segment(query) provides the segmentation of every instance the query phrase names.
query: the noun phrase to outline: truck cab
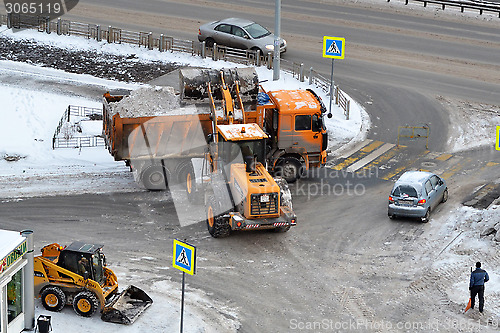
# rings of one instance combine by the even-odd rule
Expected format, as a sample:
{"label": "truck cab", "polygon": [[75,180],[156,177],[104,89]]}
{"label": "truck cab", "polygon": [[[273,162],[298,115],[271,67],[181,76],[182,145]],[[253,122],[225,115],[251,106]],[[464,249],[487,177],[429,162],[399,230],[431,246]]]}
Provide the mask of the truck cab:
{"label": "truck cab", "polygon": [[302,171],[315,167],[320,167],[326,162],[328,139],[324,118],[326,109],[322,101],[311,89],[306,90],[280,90],[267,92],[269,99],[267,103],[257,106],[264,110],[266,131],[270,136],[270,148],[268,155],[270,166],[273,171],[278,172],[289,182],[293,182],[300,177]]}

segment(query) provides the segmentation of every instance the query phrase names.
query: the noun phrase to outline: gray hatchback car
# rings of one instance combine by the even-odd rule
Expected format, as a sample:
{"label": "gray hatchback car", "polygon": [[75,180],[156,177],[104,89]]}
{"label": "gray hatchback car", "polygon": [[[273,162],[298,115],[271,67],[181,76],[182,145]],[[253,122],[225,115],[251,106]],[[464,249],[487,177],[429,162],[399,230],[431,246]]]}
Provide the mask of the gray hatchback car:
{"label": "gray hatchback car", "polygon": [[419,218],[424,222],[428,222],[430,213],[439,203],[446,202],[448,198],[448,189],[444,179],[430,172],[416,171],[407,171],[397,180],[393,188],[389,197],[388,210],[388,215],[391,219],[397,216],[408,217],[414,217]]}
{"label": "gray hatchback car", "polygon": [[[202,25],[199,29],[198,40],[201,42],[205,41],[207,46],[212,47],[214,43],[235,48],[249,50],[260,50],[261,54],[264,55],[274,51],[274,42],[275,36],[269,30],[255,22],[249,20],[238,18],[229,18],[217,21]],[[280,38],[280,52],[282,53],[286,51],[287,44],[285,40]]]}

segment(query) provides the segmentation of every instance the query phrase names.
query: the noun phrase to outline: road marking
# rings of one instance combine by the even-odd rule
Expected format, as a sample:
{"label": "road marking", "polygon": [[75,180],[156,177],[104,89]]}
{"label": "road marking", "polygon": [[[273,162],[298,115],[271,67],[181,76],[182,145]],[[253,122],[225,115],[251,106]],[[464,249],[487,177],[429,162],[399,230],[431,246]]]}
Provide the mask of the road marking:
{"label": "road marking", "polygon": [[371,163],[363,168],[365,170],[369,169],[373,167],[380,166],[384,163],[388,161],[392,158],[398,153],[401,151],[399,150],[406,148],[406,146],[401,146],[400,144],[400,146],[390,150],[388,153],[384,154],[380,157],[375,160]]}
{"label": "road marking", "polygon": [[389,173],[385,176],[381,178],[384,180],[389,180],[408,168],[416,161],[418,160],[429,153],[429,151],[424,151],[423,153],[419,154],[417,158],[413,160],[411,160],[406,164],[396,169],[392,172]]}
{"label": "road marking", "polygon": [[[454,175],[459,172],[463,168],[466,163],[465,162],[463,163],[457,163],[450,169],[448,169],[448,171],[441,173],[441,177],[447,180]],[[456,157],[455,157],[450,160],[451,161],[462,160],[462,158]]]}
{"label": "road marking", "polygon": [[439,157],[435,158],[435,160],[444,161],[445,161],[449,159],[454,155],[450,154],[445,154],[447,153],[440,155]]}
{"label": "road marking", "polygon": [[331,169],[339,171],[354,163],[361,158],[377,148],[384,143],[380,141],[375,141],[357,151],[352,154],[342,162],[331,167]]}
{"label": "road marking", "polygon": [[500,163],[494,162],[488,162],[486,165],[486,167],[491,167],[499,165]]}
{"label": "road marking", "polygon": [[362,152],[369,153],[381,146],[384,143],[381,141],[374,141],[367,146],[359,150]]}
{"label": "road marking", "polygon": [[368,139],[364,141],[359,143],[353,147],[353,149],[341,155],[340,158],[346,158],[350,156],[373,141],[374,140]]}
{"label": "road marking", "polygon": [[394,144],[386,143],[381,147],[355,163],[346,168],[348,172],[355,172],[366,165],[382,155],[391,149],[395,146]]}

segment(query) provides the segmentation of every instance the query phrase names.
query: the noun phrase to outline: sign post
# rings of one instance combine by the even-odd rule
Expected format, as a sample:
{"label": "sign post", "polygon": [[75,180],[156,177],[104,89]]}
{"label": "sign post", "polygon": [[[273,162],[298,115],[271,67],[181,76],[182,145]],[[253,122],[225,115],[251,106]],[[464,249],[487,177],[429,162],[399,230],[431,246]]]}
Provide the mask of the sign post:
{"label": "sign post", "polygon": [[183,271],[182,284],[181,309],[180,332],[183,333],[183,319],[184,305],[185,283],[185,274],[187,273],[191,275],[195,275],[196,261],[196,247],[189,244],[176,239],[174,239],[173,244],[173,267]]}
{"label": "sign post", "polygon": [[496,150],[500,150],[500,126],[496,126]]}
{"label": "sign post", "polygon": [[331,73],[330,96],[329,112],[328,117],[331,118],[332,116],[331,110],[332,104],[334,83],[333,79],[334,67],[334,59],[344,59],[345,51],[345,38],[339,37],[334,37],[324,36],[323,43],[323,58],[332,58]]}

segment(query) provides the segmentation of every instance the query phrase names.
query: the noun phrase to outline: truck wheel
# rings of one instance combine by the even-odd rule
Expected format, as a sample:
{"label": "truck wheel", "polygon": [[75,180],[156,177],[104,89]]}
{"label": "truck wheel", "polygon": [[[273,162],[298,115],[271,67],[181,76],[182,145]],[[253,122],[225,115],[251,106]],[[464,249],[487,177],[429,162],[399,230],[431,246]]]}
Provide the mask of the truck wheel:
{"label": "truck wheel", "polygon": [[41,296],[42,303],[45,309],[49,311],[59,312],[63,309],[66,303],[66,297],[64,293],[61,289],[57,287],[49,286],[42,291]]}
{"label": "truck wheel", "polygon": [[297,158],[293,157],[286,157],[277,162],[275,175],[278,176],[283,177],[288,183],[292,183],[301,177],[303,170],[302,164]]}
{"label": "truck wheel", "polygon": [[206,210],[207,216],[207,227],[209,232],[212,237],[217,238],[221,238],[226,237],[230,235],[231,229],[227,221],[226,222],[220,213],[220,206],[217,202],[213,196],[210,196],[207,202]]}
{"label": "truck wheel", "polygon": [[163,170],[162,166],[158,165],[151,165],[143,171],[141,176],[141,180],[146,189],[151,190],[166,190],[166,182],[165,177],[166,171]]}
{"label": "truck wheel", "polygon": [[99,307],[99,302],[95,294],[89,291],[82,291],[76,295],[73,301],[73,307],[76,313],[81,316],[88,317],[92,316],[96,311]]}

